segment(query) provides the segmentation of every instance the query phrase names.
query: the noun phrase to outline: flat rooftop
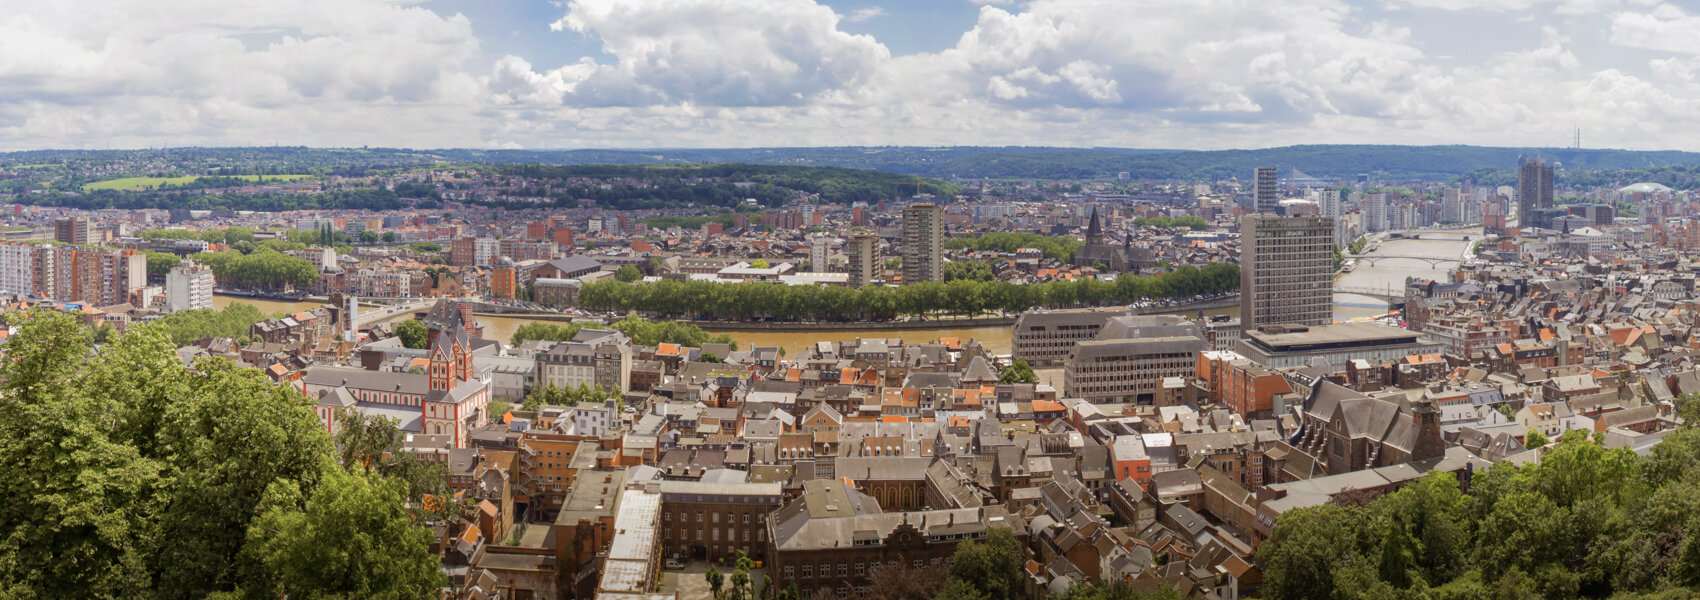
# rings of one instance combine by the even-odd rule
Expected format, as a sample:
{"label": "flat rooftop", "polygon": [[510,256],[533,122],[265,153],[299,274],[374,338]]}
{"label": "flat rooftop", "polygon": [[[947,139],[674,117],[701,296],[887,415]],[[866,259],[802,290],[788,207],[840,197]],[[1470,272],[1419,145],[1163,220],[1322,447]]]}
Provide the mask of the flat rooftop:
{"label": "flat rooftop", "polygon": [[1242,332],[1242,337],[1252,344],[1273,352],[1297,352],[1418,343],[1420,334],[1413,331],[1371,323],[1342,323],[1327,325],[1309,326],[1303,330],[1274,333],[1255,330]]}

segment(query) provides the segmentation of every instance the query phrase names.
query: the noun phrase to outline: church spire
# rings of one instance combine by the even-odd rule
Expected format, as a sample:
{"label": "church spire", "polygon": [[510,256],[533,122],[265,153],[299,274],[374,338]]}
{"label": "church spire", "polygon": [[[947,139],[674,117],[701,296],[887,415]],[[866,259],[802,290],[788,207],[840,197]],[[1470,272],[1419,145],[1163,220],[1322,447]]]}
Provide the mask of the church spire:
{"label": "church spire", "polygon": [[1097,245],[1102,244],[1102,230],[1100,218],[1098,212],[1098,208],[1094,205],[1086,235],[1088,245]]}

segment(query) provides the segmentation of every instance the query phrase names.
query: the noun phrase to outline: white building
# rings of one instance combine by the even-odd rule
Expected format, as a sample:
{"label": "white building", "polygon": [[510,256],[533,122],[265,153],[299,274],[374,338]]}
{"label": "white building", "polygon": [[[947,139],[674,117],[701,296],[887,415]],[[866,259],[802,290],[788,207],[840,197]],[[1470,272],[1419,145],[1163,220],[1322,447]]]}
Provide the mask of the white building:
{"label": "white building", "polygon": [[211,268],[188,260],[183,260],[166,275],[166,310],[170,312],[212,308],[213,292],[215,285],[215,277]]}
{"label": "white building", "polygon": [[810,238],[810,267],[811,271],[824,272],[828,270],[833,245],[838,241],[828,235],[815,235]]}
{"label": "white building", "polygon": [[610,428],[617,418],[617,403],[611,399],[601,404],[583,403],[576,406],[573,411],[574,434],[584,436],[600,436]]}
{"label": "white building", "polygon": [[35,252],[32,246],[20,244],[0,244],[0,292],[28,294],[34,292]]}

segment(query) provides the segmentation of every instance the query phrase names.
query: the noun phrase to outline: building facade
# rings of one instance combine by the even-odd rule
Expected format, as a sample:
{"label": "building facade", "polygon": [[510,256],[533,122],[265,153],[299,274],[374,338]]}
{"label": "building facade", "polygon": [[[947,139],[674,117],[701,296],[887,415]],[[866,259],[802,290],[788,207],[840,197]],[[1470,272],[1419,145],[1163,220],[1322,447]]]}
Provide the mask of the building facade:
{"label": "building facade", "polygon": [[1248,331],[1267,324],[1321,325],[1331,323],[1333,315],[1332,291],[1334,232],[1332,218],[1317,216],[1285,217],[1255,214],[1244,216],[1241,226],[1241,310],[1242,328]]}
{"label": "building facade", "polygon": [[1542,158],[1522,158],[1519,167],[1517,189],[1517,199],[1519,211],[1519,226],[1527,226],[1531,224],[1531,217],[1537,210],[1554,208],[1554,169]]}
{"label": "building facade", "polygon": [[1253,197],[1255,210],[1260,213],[1273,213],[1277,211],[1280,198],[1278,186],[1278,171],[1276,166],[1259,166],[1255,167],[1253,183]]}
{"label": "building facade", "polygon": [[902,263],[901,267],[902,281],[905,285],[928,281],[942,281],[943,273],[942,268],[944,248],[944,208],[932,203],[917,203],[904,208],[902,215],[901,253]]}
{"label": "building facade", "polygon": [[172,312],[212,308],[213,292],[215,285],[215,277],[211,268],[185,259],[167,274],[166,283],[167,311]]}
{"label": "building facade", "polygon": [[848,285],[853,288],[859,288],[882,279],[883,265],[879,250],[879,238],[871,232],[859,231],[851,233],[843,248],[847,259]]}

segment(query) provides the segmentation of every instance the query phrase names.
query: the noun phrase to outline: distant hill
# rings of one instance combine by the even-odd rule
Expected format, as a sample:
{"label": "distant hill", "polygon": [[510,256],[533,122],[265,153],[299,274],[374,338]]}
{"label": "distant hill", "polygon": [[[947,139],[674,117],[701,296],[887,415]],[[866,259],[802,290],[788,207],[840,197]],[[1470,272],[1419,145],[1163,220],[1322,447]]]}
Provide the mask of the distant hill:
{"label": "distant hill", "polygon": [[941,178],[1089,179],[1113,177],[1124,170],[1136,179],[1207,180],[1248,177],[1256,165],[1276,165],[1287,178],[1294,168],[1313,177],[1351,179],[1362,173],[1378,180],[1447,180],[1483,169],[1512,169],[1522,156],[1539,156],[1558,163],[1565,169],[1646,169],[1666,166],[1700,164],[1700,152],[1548,148],[1508,148],[1467,146],[1306,145],[1250,150],[1190,151],[1097,148],[1079,149],[1041,147],[873,147],[629,150],[496,151],[454,150],[436,151],[458,160],[500,162],[539,162],[549,164],[601,164],[726,162],[849,167]]}
{"label": "distant hill", "polygon": [[[1352,179],[1362,172],[1379,181],[1448,180],[1464,177],[1502,181],[1522,156],[1539,156],[1561,164],[1559,179],[1590,183],[1627,177],[1667,179],[1686,189],[1695,185],[1686,166],[1700,166],[1700,152],[1462,146],[1306,145],[1250,150],[1191,151],[1156,149],[1029,147],[814,147],[810,148],[509,150],[451,149],[421,150],[375,148],[325,149],[294,147],[210,148],[92,151],[51,150],[0,154],[0,167],[150,163],[162,159],[185,170],[181,175],[207,173],[232,175],[298,173],[357,175],[440,162],[567,165],[714,164],[731,163],[859,169],[946,179],[1100,179],[1127,172],[1136,180],[1192,180],[1247,179],[1256,165],[1277,165],[1283,177],[1290,177],[1295,169],[1318,178]],[[1674,167],[1683,172],[1663,173]]]}

